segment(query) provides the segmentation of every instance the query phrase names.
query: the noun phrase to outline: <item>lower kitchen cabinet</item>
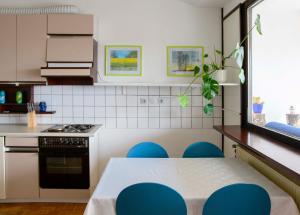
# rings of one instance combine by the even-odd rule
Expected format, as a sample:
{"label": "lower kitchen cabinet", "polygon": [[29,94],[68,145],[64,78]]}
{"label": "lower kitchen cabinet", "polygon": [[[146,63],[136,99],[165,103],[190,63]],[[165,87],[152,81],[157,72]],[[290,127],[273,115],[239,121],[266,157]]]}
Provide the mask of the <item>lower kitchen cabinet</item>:
{"label": "lower kitchen cabinet", "polygon": [[24,199],[39,198],[39,180],[38,157],[38,153],[6,152],[5,155],[6,177],[6,199]]}
{"label": "lower kitchen cabinet", "polygon": [[0,137],[0,199],[5,199],[5,162],[4,155],[5,157],[4,146],[4,137]]}

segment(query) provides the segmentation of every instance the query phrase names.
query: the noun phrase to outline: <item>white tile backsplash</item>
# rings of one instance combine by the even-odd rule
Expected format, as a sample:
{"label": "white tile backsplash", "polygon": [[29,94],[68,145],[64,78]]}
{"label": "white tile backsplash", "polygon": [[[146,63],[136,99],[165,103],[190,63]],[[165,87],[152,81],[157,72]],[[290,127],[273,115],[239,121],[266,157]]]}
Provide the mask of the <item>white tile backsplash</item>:
{"label": "white tile backsplash", "polygon": [[95,106],[95,96],[91,95],[84,95],[84,106],[91,106],[89,107],[94,106]]}
{"label": "white tile backsplash", "polygon": [[58,95],[62,94],[62,89],[63,91],[62,86],[52,86],[52,95],[55,94],[53,95]]}
{"label": "white tile backsplash", "polygon": [[127,124],[128,128],[133,129],[138,128],[138,119],[136,118],[127,118]]}
{"label": "white tile backsplash", "polygon": [[106,95],[106,106],[116,106],[116,96],[114,95]]}
{"label": "white tile backsplash", "polygon": [[95,117],[98,118],[105,118],[106,114],[105,113],[105,107],[100,107],[96,106],[95,109]]}
{"label": "white tile backsplash", "polygon": [[95,87],[91,86],[84,86],[84,95],[94,95],[95,91]]}
{"label": "white tile backsplash", "polygon": [[84,99],[83,95],[73,95],[73,105],[76,106],[83,106],[84,105],[84,101],[83,97]]}
{"label": "white tile backsplash", "polygon": [[95,106],[102,106],[103,107],[104,105],[104,108],[106,103],[105,100],[105,95],[95,95]]}
{"label": "white tile backsplash", "polygon": [[138,128],[140,128],[144,129],[148,128],[148,119],[150,118],[138,118]]}
{"label": "white tile backsplash", "polygon": [[159,118],[149,118],[149,128],[156,129],[160,128],[159,123]]}
{"label": "white tile backsplash", "polygon": [[84,118],[94,118],[95,116],[95,107],[85,106],[84,107]]}
{"label": "white tile backsplash", "polygon": [[73,109],[73,117],[75,118],[79,118],[84,117],[84,110],[83,106],[74,106]]}
{"label": "white tile backsplash", "polygon": [[[38,115],[38,122],[42,124],[51,123],[57,124],[66,123],[89,123],[104,124],[105,127],[110,129],[121,128],[135,129],[138,128],[144,129],[148,128],[155,129],[191,129],[212,128],[213,125],[220,125],[222,122],[222,96],[217,96],[214,100],[215,109],[213,116],[206,116],[203,112],[204,101],[199,88],[193,88],[187,92],[191,102],[187,108],[181,108],[178,101],[178,96],[186,88],[176,87],[138,87],[132,86],[128,87],[100,86],[36,86],[34,96],[35,102],[46,101],[49,110],[54,110],[57,112],[52,115]],[[19,114],[15,115],[0,115],[0,123],[26,123],[27,119],[26,115]]]}
{"label": "white tile backsplash", "polygon": [[63,95],[63,106],[73,106],[73,96],[71,95]]}
{"label": "white tile backsplash", "polygon": [[127,102],[126,101],[126,96],[124,95],[117,95],[116,98],[116,102],[117,106],[124,106],[122,107],[126,106]]}
{"label": "white tile backsplash", "polygon": [[171,117],[171,108],[169,107],[160,107],[160,117]]}
{"label": "white tile backsplash", "polygon": [[138,97],[136,96],[127,96],[127,106],[137,106],[138,104]]}
{"label": "white tile backsplash", "polygon": [[140,86],[142,87],[138,87],[138,95],[148,95],[149,94],[148,87],[144,87]]}
{"label": "white tile backsplash", "polygon": [[71,86],[62,86],[63,88],[63,94],[66,95],[72,95],[73,93],[73,87]]}
{"label": "white tile backsplash", "polygon": [[160,112],[159,107],[149,107],[149,115],[150,119],[152,117],[159,117],[159,110]]}
{"label": "white tile backsplash", "polygon": [[122,117],[126,118],[127,114],[127,108],[125,107],[117,107],[117,117],[119,118],[121,117],[124,118]]}
{"label": "white tile backsplash", "polygon": [[116,107],[109,107],[107,106],[105,110],[106,114],[107,119],[108,118],[112,118],[117,116],[116,113]]}

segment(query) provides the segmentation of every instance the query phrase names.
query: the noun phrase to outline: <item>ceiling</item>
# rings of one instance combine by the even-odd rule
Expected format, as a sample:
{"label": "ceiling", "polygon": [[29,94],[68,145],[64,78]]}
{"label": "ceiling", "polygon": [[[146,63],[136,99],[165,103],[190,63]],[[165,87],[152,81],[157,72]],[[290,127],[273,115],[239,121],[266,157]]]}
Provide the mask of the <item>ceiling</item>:
{"label": "ceiling", "polygon": [[225,4],[233,0],[182,0],[182,1],[201,7],[224,7]]}

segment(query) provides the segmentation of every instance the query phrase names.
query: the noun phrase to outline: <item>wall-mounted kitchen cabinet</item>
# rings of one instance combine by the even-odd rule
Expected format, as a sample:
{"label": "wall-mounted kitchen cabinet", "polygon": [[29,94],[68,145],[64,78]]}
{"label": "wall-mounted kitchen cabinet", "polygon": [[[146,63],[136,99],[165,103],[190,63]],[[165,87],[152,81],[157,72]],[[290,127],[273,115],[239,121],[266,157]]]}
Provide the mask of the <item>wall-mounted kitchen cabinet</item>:
{"label": "wall-mounted kitchen cabinet", "polygon": [[17,17],[14,15],[0,15],[0,63],[1,67],[0,72],[0,81],[16,81],[16,66],[17,46],[16,42],[17,38]]}
{"label": "wall-mounted kitchen cabinet", "polygon": [[48,34],[51,35],[93,35],[93,16],[91,15],[77,14],[49,14],[48,17]]}
{"label": "wall-mounted kitchen cabinet", "polygon": [[0,63],[1,67],[0,74],[0,81],[7,82],[40,82],[43,80],[40,75],[40,68],[46,65],[46,52],[47,30],[47,15],[0,15]]}
{"label": "wall-mounted kitchen cabinet", "polygon": [[47,33],[47,15],[18,15],[17,18],[17,81],[23,81],[27,82],[34,81],[43,81],[43,80],[40,74],[40,68],[46,66],[46,55]]}
{"label": "wall-mounted kitchen cabinet", "polygon": [[93,62],[93,40],[92,36],[52,36],[48,39],[47,44],[47,62]]}

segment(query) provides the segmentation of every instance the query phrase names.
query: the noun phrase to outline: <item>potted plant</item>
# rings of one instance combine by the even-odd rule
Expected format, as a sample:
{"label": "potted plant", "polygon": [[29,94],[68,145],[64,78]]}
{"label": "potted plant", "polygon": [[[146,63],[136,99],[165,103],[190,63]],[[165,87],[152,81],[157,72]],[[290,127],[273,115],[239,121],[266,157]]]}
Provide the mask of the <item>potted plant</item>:
{"label": "potted plant", "polygon": [[[235,49],[227,56],[226,56],[219,50],[214,49],[214,58],[210,58],[210,63],[204,63],[201,70],[199,66],[194,67],[194,78],[189,85],[182,94],[178,96],[180,105],[185,108],[189,103],[189,98],[187,95],[188,90],[191,88],[192,84],[196,82],[199,78],[201,80],[202,88],[201,86],[202,96],[207,100],[207,104],[205,104],[204,109],[205,114],[209,115],[212,114],[214,107],[212,101],[219,93],[219,82],[224,82],[226,78],[227,69],[231,68],[239,71],[239,78],[242,84],[245,82],[245,77],[243,68],[244,54],[244,49],[243,45],[247,40],[251,32],[255,29],[262,36],[260,17],[258,14],[254,24],[247,34],[239,44],[238,42]],[[234,58],[237,64],[237,67],[231,66],[226,65],[227,60],[232,59],[230,58]],[[204,54],[205,59],[209,58],[209,54]]]}

